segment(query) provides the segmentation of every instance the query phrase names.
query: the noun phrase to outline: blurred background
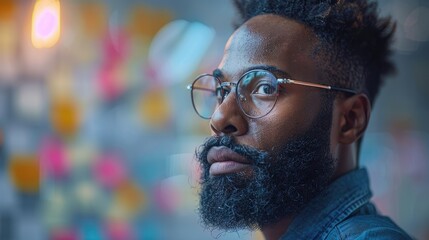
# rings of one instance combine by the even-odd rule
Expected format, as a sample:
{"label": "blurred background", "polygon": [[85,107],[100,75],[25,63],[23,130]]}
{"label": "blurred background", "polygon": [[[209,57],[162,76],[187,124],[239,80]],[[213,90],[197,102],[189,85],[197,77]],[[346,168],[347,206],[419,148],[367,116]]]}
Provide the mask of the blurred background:
{"label": "blurred background", "polygon": [[[195,149],[209,133],[208,122],[201,120],[194,114],[186,86],[200,73],[211,72],[221,60],[224,44],[233,30],[234,10],[230,0],[128,0],[0,0],[0,240],[52,240],[203,239],[262,239],[260,233],[247,231],[228,233],[207,231],[201,225],[196,210],[198,203],[198,168],[193,158]],[[419,239],[429,239],[429,151],[429,57],[429,0],[384,0],[379,2],[382,15],[392,15],[398,22],[394,58],[398,66],[398,74],[388,79],[374,108],[371,123],[364,142],[360,163],[369,169],[375,202],[383,214],[389,215],[402,227]]]}

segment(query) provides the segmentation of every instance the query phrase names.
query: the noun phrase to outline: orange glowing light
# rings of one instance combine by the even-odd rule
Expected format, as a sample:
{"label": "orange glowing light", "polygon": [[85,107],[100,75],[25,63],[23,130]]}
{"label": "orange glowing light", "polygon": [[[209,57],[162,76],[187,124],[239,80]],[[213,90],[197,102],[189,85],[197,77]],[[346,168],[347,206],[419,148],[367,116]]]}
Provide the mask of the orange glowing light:
{"label": "orange glowing light", "polygon": [[35,48],[49,48],[55,45],[58,41],[60,37],[60,29],[61,31],[60,22],[60,4],[59,0],[37,0],[35,4],[33,13],[32,18],[32,43]]}
{"label": "orange glowing light", "polygon": [[23,192],[32,193],[39,191],[41,182],[41,178],[39,162],[36,155],[17,154],[10,157],[9,166],[9,172],[11,179],[15,186],[18,190]]}
{"label": "orange glowing light", "polygon": [[5,21],[11,21],[13,18],[16,8],[16,2],[15,2],[12,0],[2,0],[0,6],[0,19],[2,23]]}

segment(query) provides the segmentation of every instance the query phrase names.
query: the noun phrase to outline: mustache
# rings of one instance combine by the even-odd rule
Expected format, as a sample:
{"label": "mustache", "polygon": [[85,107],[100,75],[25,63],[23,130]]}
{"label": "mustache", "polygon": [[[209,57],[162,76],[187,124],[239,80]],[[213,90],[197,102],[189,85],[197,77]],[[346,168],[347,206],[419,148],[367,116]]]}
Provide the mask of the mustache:
{"label": "mustache", "polygon": [[236,153],[241,155],[249,160],[250,164],[255,165],[263,165],[267,164],[267,160],[269,155],[268,153],[262,150],[246,145],[238,144],[232,136],[213,136],[206,138],[203,144],[198,147],[196,151],[196,155],[199,162],[204,165],[208,165],[207,156],[209,150],[213,147],[218,147],[222,146],[230,149]]}

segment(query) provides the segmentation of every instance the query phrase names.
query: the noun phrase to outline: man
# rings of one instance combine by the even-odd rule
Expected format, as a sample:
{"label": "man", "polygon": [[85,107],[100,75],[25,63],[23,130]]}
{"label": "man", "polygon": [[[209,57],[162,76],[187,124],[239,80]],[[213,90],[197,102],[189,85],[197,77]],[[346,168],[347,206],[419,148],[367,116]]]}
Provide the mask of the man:
{"label": "man", "polygon": [[260,229],[266,239],[411,239],[408,235],[387,217],[380,216],[370,202],[371,194],[366,170],[358,167],[358,154],[361,140],[370,119],[371,109],[384,76],[395,69],[389,58],[391,40],[395,25],[388,19],[379,18],[376,12],[377,4],[363,0],[235,0],[236,5],[242,17],[240,24],[227,43],[222,61],[212,74],[201,75],[190,86],[193,104],[198,115],[209,120],[213,134],[197,151],[197,156],[202,168],[200,210],[202,220],[207,227],[234,231],[241,228]]}

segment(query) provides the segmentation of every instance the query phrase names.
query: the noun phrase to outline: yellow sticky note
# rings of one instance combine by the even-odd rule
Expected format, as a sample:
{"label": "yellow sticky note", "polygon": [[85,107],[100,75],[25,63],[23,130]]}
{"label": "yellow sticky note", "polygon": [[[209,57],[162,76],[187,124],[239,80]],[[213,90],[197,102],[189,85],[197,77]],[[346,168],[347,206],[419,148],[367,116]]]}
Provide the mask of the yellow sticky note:
{"label": "yellow sticky note", "polygon": [[120,185],[116,191],[116,197],[115,197],[117,204],[120,204],[121,208],[130,214],[136,214],[141,210],[144,205],[144,197],[143,192],[136,184],[131,181],[125,181]]}
{"label": "yellow sticky note", "polygon": [[161,89],[157,89],[144,93],[140,101],[140,107],[139,112],[141,117],[143,121],[151,126],[156,127],[162,127],[167,123],[170,118],[171,110],[170,103],[167,94]]}
{"label": "yellow sticky note", "polygon": [[65,98],[63,99],[57,99],[52,102],[51,113],[51,122],[54,129],[60,134],[67,137],[73,136],[77,131],[79,127],[80,119],[80,114],[79,107],[77,103],[74,99]]}

